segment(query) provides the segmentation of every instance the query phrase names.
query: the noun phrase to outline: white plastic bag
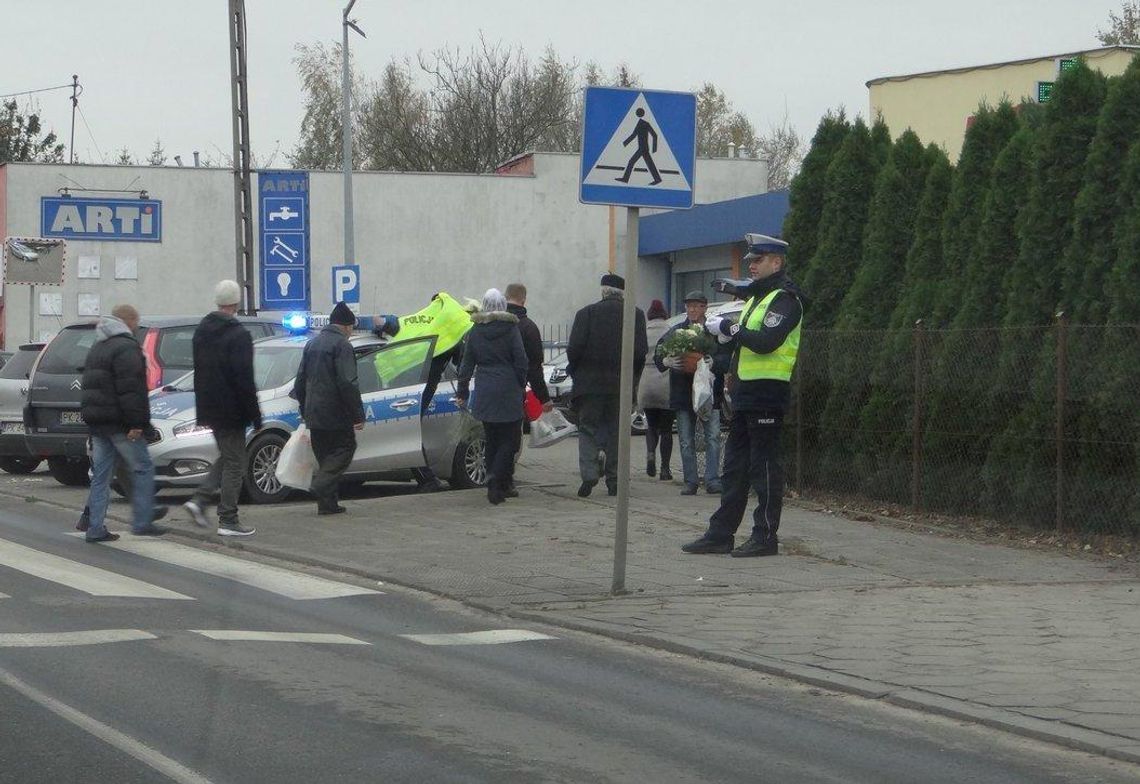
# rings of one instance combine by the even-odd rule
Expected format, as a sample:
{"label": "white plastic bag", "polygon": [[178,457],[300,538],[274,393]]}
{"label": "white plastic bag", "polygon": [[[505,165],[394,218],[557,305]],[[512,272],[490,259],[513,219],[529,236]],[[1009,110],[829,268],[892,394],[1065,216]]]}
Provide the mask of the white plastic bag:
{"label": "white plastic bag", "polygon": [[710,362],[702,360],[697,365],[693,380],[692,391],[692,399],[693,409],[697,416],[702,419],[708,418],[713,406],[713,388],[714,376],[711,370]]}
{"label": "white plastic bag", "polygon": [[316,465],[316,461],[305,425],[301,424],[293,433],[279,454],[275,469],[276,478],[282,485],[304,490],[309,490]]}
{"label": "white plastic bag", "polygon": [[548,412],[544,412],[538,419],[531,423],[530,441],[529,445],[533,448],[543,448],[558,442],[571,435],[577,433],[577,428],[567,420],[559,410],[555,409]]}

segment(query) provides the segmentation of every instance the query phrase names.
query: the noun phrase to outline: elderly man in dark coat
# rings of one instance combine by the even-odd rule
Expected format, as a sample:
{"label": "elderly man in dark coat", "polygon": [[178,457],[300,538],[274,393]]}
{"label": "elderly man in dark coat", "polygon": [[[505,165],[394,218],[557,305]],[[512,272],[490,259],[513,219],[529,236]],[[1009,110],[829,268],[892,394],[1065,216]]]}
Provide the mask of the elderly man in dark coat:
{"label": "elderly man in dark coat", "polygon": [[511,472],[517,434],[523,414],[523,404],[528,362],[516,315],[508,313],[506,299],[498,289],[489,289],[484,296],[481,311],[472,315],[473,326],[468,335],[458,379],[457,396],[461,406],[466,406],[470,396],[470,382],[474,375],[475,392],[471,407],[471,414],[483,423],[486,439],[485,457],[488,475],[488,500],[493,504],[499,504],[505,499]]}
{"label": "elderly man in dark coat", "polygon": [[[605,452],[605,476],[609,496],[617,495],[618,427],[629,426],[630,411],[620,412],[621,345],[624,278],[610,272],[601,278],[602,299],[579,310],[575,317],[567,347],[567,370],[573,381],[571,397],[578,416],[579,440],[579,465],[582,482],[578,492],[579,497],[588,497],[599,479],[598,450]],[[634,334],[633,381],[635,394],[647,353],[646,320],[644,312],[637,307]]]}

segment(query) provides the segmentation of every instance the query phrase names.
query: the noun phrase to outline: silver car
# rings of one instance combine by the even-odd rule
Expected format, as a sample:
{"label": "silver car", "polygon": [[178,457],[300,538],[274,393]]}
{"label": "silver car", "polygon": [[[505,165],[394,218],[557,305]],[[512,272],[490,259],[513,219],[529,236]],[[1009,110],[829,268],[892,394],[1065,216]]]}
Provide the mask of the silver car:
{"label": "silver car", "polygon": [[44,343],[28,343],[20,346],[0,369],[0,469],[12,474],[25,474],[33,472],[40,465],[41,459],[31,455],[25,442],[24,408],[27,401],[30,373],[38,356],[44,347]]}
{"label": "silver car", "polygon": [[[485,485],[484,436],[481,424],[456,404],[454,365],[448,365],[426,412],[419,411],[436,338],[428,337],[388,345],[370,334],[350,337],[357,359],[359,380],[366,415],[365,428],[357,434],[357,451],[341,482],[358,483],[373,480],[411,480],[413,470],[427,464],[455,489]],[[293,491],[276,481],[275,466],[282,447],[301,421],[297,403],[290,395],[305,345],[314,333],[267,338],[254,342],[254,372],[263,419],[262,429],[247,432],[248,450],[245,489],[251,502],[270,503],[284,500]],[[209,429],[196,424],[192,372],[151,394],[151,416],[158,437],[150,445],[158,487],[196,488],[219,454]]]}

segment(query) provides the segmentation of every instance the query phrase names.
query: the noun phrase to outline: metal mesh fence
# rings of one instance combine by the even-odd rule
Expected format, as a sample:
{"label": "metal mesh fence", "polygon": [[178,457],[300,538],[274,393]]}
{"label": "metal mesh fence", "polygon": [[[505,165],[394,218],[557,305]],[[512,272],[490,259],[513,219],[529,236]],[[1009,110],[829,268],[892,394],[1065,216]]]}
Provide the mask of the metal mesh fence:
{"label": "metal mesh fence", "polygon": [[940,330],[805,331],[793,386],[793,402],[785,423],[784,447],[789,483],[796,489],[858,496],[946,514],[976,516],[1084,532],[1140,535],[1140,325],[1072,326],[1061,321],[1050,327]]}

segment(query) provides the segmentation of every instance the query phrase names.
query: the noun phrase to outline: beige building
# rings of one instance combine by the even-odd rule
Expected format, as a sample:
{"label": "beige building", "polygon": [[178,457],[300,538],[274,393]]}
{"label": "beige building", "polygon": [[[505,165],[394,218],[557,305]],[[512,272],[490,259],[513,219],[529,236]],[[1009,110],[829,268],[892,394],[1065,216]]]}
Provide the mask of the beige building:
{"label": "beige building", "polygon": [[873,79],[868,82],[871,118],[881,113],[895,137],[910,127],[924,143],[940,144],[953,160],[957,159],[969,121],[982,101],[994,107],[1004,98],[1016,104],[1024,100],[1044,102],[1061,69],[1081,56],[1091,66],[1110,76],[1122,74],[1139,50],[1140,46],[1111,46],[1101,48],[1013,61]]}

